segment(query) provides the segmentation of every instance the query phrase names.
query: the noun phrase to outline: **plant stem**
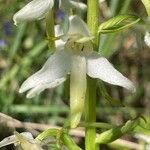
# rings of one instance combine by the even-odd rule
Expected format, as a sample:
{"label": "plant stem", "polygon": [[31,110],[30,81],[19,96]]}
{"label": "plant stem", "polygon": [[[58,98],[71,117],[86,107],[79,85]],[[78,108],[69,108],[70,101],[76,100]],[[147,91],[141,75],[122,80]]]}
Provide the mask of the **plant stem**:
{"label": "plant stem", "polygon": [[51,11],[50,9],[46,17],[46,31],[47,37],[49,42],[48,45],[50,49],[50,50],[54,51],[55,49],[55,41],[53,39],[55,38],[54,23],[54,16],[52,8]]}
{"label": "plant stem", "polygon": [[[87,91],[86,95],[85,108],[85,119],[86,123],[92,123],[96,121],[96,81],[90,78],[88,78]],[[85,149],[88,150],[94,150],[96,149],[95,145],[96,133],[96,129],[93,127],[86,127],[85,130]]]}
{"label": "plant stem", "polygon": [[99,20],[99,13],[100,15],[99,10],[99,5],[98,0],[88,0],[87,5],[88,5],[87,16],[87,23],[89,28],[91,32],[95,37],[95,40],[93,41],[95,45],[95,49],[96,51],[99,49],[97,49],[99,42],[99,38],[98,34],[97,30],[98,32]]}
{"label": "plant stem", "polygon": [[[96,80],[89,77],[87,79],[87,89],[86,93],[85,110],[85,119],[86,123],[92,123],[96,121]],[[99,37],[97,32],[99,24],[99,14],[98,9],[99,11],[99,5],[98,0],[88,0],[87,20],[87,23],[89,28],[91,32],[95,37],[94,41],[94,49],[97,50],[98,50]],[[96,133],[96,129],[92,127],[86,127],[85,132],[85,149],[88,150],[95,150],[99,148],[95,145]]]}

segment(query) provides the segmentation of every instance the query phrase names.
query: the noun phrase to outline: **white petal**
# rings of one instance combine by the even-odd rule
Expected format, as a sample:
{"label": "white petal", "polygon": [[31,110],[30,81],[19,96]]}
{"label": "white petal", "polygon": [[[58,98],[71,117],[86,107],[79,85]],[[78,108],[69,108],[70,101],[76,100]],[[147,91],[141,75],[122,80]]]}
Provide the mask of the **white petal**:
{"label": "white petal", "polygon": [[39,142],[33,139],[29,139],[31,138],[31,134],[29,137],[29,134],[27,134],[23,135],[18,133],[19,132],[14,132],[16,138],[17,144],[18,145],[24,150],[42,150],[42,148]]}
{"label": "white petal", "polygon": [[70,0],[70,3],[71,7],[75,8],[76,9],[80,10],[84,12],[86,12],[87,8],[87,4],[86,6],[85,4],[81,2],[77,2]]}
{"label": "white petal", "polygon": [[66,42],[64,42],[64,41],[60,39],[55,41],[56,49],[59,50],[63,49]]}
{"label": "white petal", "polygon": [[70,55],[63,50],[59,50],[61,51],[57,51],[52,55],[51,55],[44,65],[41,70],[34,74],[25,81],[22,85],[19,91],[21,93],[26,91],[32,88],[34,88],[42,85],[46,85],[51,83],[57,81],[57,79],[64,77],[70,70]]}
{"label": "white petal", "polygon": [[29,132],[24,132],[20,133],[21,135],[30,140],[33,140],[34,139],[31,133]]}
{"label": "white petal", "polygon": [[100,57],[97,53],[93,52],[90,56],[87,57],[87,73],[90,77],[97,78],[101,79],[102,80],[111,84],[121,86],[134,92],[135,90],[135,88],[132,82],[121,74],[120,72],[115,69],[112,65],[106,58]]}
{"label": "white petal", "polygon": [[7,137],[3,139],[0,143],[0,148],[8,145],[16,143],[16,139],[14,135]]}
{"label": "white petal", "polygon": [[[16,144],[17,140],[16,142],[16,138],[15,135],[13,135],[8,137],[7,137],[3,139],[0,143],[0,148],[11,144]],[[31,133],[27,132],[23,132],[22,134],[21,132],[21,135],[30,140],[33,140],[33,137]]]}
{"label": "white petal", "polygon": [[66,12],[70,10],[68,9],[74,8],[80,10],[84,12],[87,10],[87,7],[84,3],[80,2],[76,2],[72,0],[59,0],[59,8],[64,11]]}
{"label": "white petal", "polygon": [[75,55],[76,56],[73,56],[71,64],[70,82],[70,101],[71,119],[71,128],[74,128],[79,124],[80,120],[84,107],[85,96],[86,90],[86,62],[85,57],[83,57]]}
{"label": "white petal", "polygon": [[29,91],[27,95],[27,98],[32,98],[38,95],[43,91],[48,88],[52,88],[56,87],[62,83],[67,79],[63,77],[64,78],[57,79],[53,82],[44,84],[37,86]]}
{"label": "white petal", "polygon": [[43,18],[48,11],[48,10],[52,8],[54,4],[53,0],[33,0],[15,14],[13,18],[15,25],[16,25],[21,22],[26,21],[34,20]]}
{"label": "white petal", "polygon": [[76,15],[72,16],[70,16],[69,19],[69,28],[68,35],[77,34],[79,34],[83,36],[91,36],[88,28],[86,24],[81,18]]}
{"label": "white petal", "polygon": [[64,34],[63,31],[62,27],[60,26],[62,25],[55,25],[55,35],[56,37],[60,36]]}
{"label": "white petal", "polygon": [[148,32],[146,32],[144,38],[145,43],[149,48],[150,46],[150,33]]}
{"label": "white petal", "polygon": [[[58,37],[63,35],[63,30],[60,25],[55,25],[55,36]],[[66,42],[61,39],[55,41],[56,47],[56,49],[60,50],[61,49],[64,47],[65,43]]]}

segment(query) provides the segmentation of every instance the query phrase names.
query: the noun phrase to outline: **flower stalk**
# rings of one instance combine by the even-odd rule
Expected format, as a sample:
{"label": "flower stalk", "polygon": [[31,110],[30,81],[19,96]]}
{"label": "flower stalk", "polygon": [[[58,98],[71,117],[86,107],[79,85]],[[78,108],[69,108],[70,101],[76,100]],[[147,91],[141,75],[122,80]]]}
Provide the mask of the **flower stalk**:
{"label": "flower stalk", "polygon": [[[85,122],[87,123],[91,123],[96,122],[96,79],[92,79],[89,77],[87,81],[86,101],[85,106]],[[98,4],[99,6],[98,0],[88,0],[87,5],[88,5],[87,14],[87,23],[90,30],[94,37],[94,48],[95,50],[98,49],[99,39],[98,34],[99,18],[99,9]],[[96,134],[96,128],[88,127],[85,130],[85,149],[88,150],[98,150],[98,146],[95,144]]]}
{"label": "flower stalk", "polygon": [[54,25],[54,16],[53,9],[50,9],[48,12],[47,16],[46,17],[46,32],[47,36],[49,43],[48,41],[48,45],[50,49],[50,50],[54,51],[55,49],[55,41],[53,40],[55,36]]}

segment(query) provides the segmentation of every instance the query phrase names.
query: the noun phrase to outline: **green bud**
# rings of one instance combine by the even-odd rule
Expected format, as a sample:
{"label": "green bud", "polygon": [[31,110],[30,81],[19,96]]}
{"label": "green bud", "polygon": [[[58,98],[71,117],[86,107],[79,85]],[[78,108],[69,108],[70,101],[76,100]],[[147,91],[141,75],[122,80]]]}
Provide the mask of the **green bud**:
{"label": "green bud", "polygon": [[136,119],[127,121],[124,125],[115,127],[106,131],[99,135],[96,139],[96,143],[103,144],[111,143],[112,142],[119,138],[125,134],[133,131],[136,126],[137,126],[139,122],[139,118]]}
{"label": "green bud", "polygon": [[132,26],[141,20],[140,19],[140,18],[137,17],[133,15],[120,15],[116,16],[103,23],[99,26],[98,32],[101,33],[110,33],[120,31],[124,29],[128,28]]}

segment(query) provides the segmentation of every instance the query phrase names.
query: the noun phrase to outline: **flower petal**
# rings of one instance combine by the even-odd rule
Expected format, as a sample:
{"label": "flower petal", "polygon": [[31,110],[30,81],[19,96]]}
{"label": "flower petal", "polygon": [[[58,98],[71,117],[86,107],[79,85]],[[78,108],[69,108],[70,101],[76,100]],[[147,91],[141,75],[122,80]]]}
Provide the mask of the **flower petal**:
{"label": "flower petal", "polygon": [[68,35],[71,35],[76,34],[74,35],[78,34],[84,36],[91,36],[90,32],[86,24],[81,18],[76,15],[72,16],[70,16],[69,19],[69,28]]}
{"label": "flower petal", "polygon": [[82,12],[86,12],[87,9],[87,5],[83,4],[85,3],[80,2],[76,2],[72,0],[70,0],[70,3],[71,7],[82,11]]}
{"label": "flower petal", "polygon": [[[13,135],[8,137],[7,137],[3,139],[0,143],[0,148],[11,144],[15,144],[15,146],[17,142],[16,139],[15,135]],[[28,139],[33,140],[33,137],[31,133],[27,132],[24,132],[19,134],[21,135]]]}
{"label": "flower petal", "polygon": [[59,0],[59,8],[64,11],[67,12],[69,12],[70,9],[73,8],[80,10],[84,12],[87,10],[87,7],[84,3],[80,2],[76,2],[72,0]]}
{"label": "flower petal", "polygon": [[84,107],[85,96],[86,90],[86,62],[85,57],[81,57],[81,56],[74,55],[72,59],[71,65],[70,82],[70,106],[71,114],[70,118],[71,122],[71,128],[74,128],[79,124],[80,120]]}
{"label": "flower petal", "polygon": [[54,82],[58,81],[58,79],[64,77],[70,70],[70,55],[63,50],[59,50],[61,51],[57,51],[52,55],[51,55],[42,68],[38,72],[34,74],[25,81],[22,85],[19,91],[21,93],[26,91],[32,88],[33,88],[44,85],[42,86],[44,86]]}
{"label": "flower petal", "polygon": [[64,78],[57,79],[53,82],[44,84],[37,86],[29,91],[27,95],[27,98],[32,98],[38,95],[43,91],[48,88],[52,88],[56,87],[62,83],[67,79],[63,77]]}
{"label": "flower petal", "polygon": [[16,25],[21,22],[26,21],[34,20],[43,18],[44,16],[48,11],[48,10],[52,8],[54,4],[54,1],[52,0],[33,0],[29,3],[15,14],[13,18],[14,22],[15,26]]}
{"label": "flower petal", "polygon": [[87,73],[90,77],[94,78],[98,78],[102,80],[111,84],[121,86],[134,92],[135,91],[135,87],[131,81],[125,77],[118,71],[112,66],[112,65],[106,58],[102,57],[99,56],[98,53],[94,52],[92,54],[87,57]]}
{"label": "flower petal", "polygon": [[61,36],[64,34],[63,31],[63,30],[61,26],[62,25],[55,25],[55,35],[56,37]]}
{"label": "flower petal", "polygon": [[[64,34],[63,31],[62,27],[59,25],[55,25],[55,36],[58,37],[63,35]],[[57,51],[58,50],[62,49],[65,44],[65,42],[61,39],[55,41],[56,47]]]}
{"label": "flower petal", "polygon": [[19,132],[14,132],[17,144],[18,145],[24,150],[43,150],[39,142],[33,139],[30,139],[30,136],[29,138],[24,135],[17,133]]}
{"label": "flower petal", "polygon": [[58,50],[62,50],[63,49],[66,42],[64,42],[64,41],[60,39],[55,41],[56,49]]}
{"label": "flower petal", "polygon": [[149,48],[150,46],[150,32],[147,31],[145,34],[144,39],[145,43]]}
{"label": "flower petal", "polygon": [[8,145],[16,143],[16,139],[14,135],[7,137],[3,139],[0,143],[0,148]]}

